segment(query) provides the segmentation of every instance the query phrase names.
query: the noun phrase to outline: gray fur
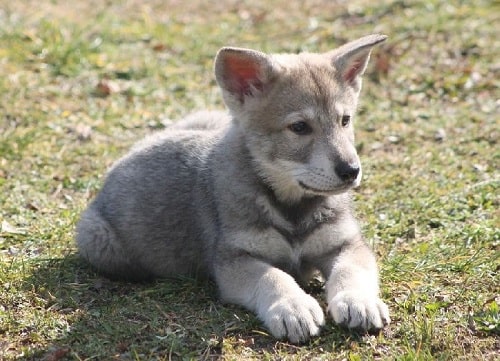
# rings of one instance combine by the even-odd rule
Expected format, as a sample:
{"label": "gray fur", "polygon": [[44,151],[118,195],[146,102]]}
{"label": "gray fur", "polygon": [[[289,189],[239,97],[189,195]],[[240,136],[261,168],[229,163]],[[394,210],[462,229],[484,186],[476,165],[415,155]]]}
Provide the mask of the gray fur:
{"label": "gray fur", "polygon": [[[349,189],[358,185],[362,175],[355,172],[349,181],[337,174],[340,169],[361,169],[355,148],[352,124],[341,126],[342,115],[354,117],[363,74],[372,46],[386,39],[381,35],[372,35],[352,42],[328,54],[269,55],[249,49],[223,48],[218,52],[215,63],[215,74],[230,112],[199,112],[140,142],[111,168],[101,191],[83,214],[77,228],[77,242],[81,255],[100,271],[112,277],[137,280],[164,277],[209,275],[217,283],[222,300],[240,304],[255,312],[274,336],[300,343],[319,333],[324,321],[323,311],[316,300],[305,293],[299,285],[307,282],[315,270],[319,270],[326,280],[328,308],[335,322],[352,328],[379,329],[389,322],[388,308],[379,298],[377,267],[373,254],[363,241],[351,208]],[[305,121],[312,132],[298,135],[291,125]]]}

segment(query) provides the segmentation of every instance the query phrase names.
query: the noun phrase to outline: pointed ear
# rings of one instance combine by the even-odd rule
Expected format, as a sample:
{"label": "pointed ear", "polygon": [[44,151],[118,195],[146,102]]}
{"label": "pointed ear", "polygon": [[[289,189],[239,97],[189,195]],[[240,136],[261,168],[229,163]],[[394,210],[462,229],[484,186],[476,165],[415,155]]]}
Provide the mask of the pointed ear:
{"label": "pointed ear", "polygon": [[333,64],[339,73],[342,80],[352,85],[357,85],[357,81],[365,71],[369,60],[371,51],[374,46],[386,40],[387,35],[373,34],[348,43],[335,50],[331,53],[333,56]]}
{"label": "pointed ear", "polygon": [[250,96],[255,96],[262,92],[270,80],[272,72],[272,63],[269,57],[265,54],[254,50],[238,48],[224,47],[217,53],[215,61],[215,73],[216,79],[220,87],[232,97],[244,103],[245,97]]}

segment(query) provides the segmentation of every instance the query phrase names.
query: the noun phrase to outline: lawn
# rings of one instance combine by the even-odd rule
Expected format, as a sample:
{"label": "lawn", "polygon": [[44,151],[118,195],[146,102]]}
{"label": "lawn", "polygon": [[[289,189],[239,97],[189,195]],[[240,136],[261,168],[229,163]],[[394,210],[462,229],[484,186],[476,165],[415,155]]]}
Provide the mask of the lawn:
{"label": "lawn", "polygon": [[[367,0],[337,1],[222,1],[138,0],[69,2],[57,0],[23,1],[0,1],[0,360],[162,360],[177,359],[352,360],[495,360],[500,356],[500,232],[499,187],[500,86],[499,39],[500,6],[494,1],[371,1]],[[357,211],[367,238],[378,256],[381,270],[382,296],[391,309],[392,324],[378,335],[350,333],[328,322],[320,336],[301,346],[273,339],[249,311],[217,301],[215,287],[189,279],[139,284],[113,282],[99,275],[77,257],[73,231],[79,215],[99,189],[107,168],[141,137],[162,128],[191,111],[204,108],[215,109],[224,106],[212,72],[213,57],[221,46],[230,45],[275,52],[326,51],[348,41],[375,31],[389,35],[388,42],[376,49],[365,78],[357,120],[357,142],[364,169],[363,185],[355,192]],[[321,300],[321,285],[313,284],[310,291]]]}

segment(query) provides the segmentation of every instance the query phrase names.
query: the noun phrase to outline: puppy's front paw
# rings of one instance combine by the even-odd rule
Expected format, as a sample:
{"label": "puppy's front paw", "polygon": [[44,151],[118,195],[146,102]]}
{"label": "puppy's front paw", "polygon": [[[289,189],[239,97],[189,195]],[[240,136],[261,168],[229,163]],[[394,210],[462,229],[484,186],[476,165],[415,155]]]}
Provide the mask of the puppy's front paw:
{"label": "puppy's front paw", "polygon": [[364,295],[363,292],[345,291],[340,292],[330,301],[328,309],[334,320],[337,324],[345,326],[352,329],[371,330],[379,330],[390,323],[389,311],[387,306],[382,300],[375,296]]}
{"label": "puppy's front paw", "polygon": [[300,296],[291,298],[283,298],[273,303],[266,313],[264,321],[271,333],[277,338],[286,338],[293,343],[300,343],[308,340],[311,336],[315,336],[319,334],[320,328],[324,323],[324,314],[318,302],[311,296],[305,294]]}

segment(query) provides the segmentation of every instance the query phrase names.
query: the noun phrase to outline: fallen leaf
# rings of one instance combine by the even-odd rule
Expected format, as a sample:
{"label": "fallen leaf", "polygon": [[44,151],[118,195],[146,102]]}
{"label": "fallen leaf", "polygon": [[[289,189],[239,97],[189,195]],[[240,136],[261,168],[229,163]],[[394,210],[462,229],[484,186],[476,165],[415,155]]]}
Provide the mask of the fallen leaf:
{"label": "fallen leaf", "polygon": [[39,211],[40,209],[40,207],[35,204],[31,202],[30,202],[26,204],[26,208],[33,211]]}
{"label": "fallen leaf", "polygon": [[96,87],[95,91],[98,96],[106,97],[114,93],[118,93],[120,90],[119,85],[115,82],[111,80],[106,79],[102,79],[104,80],[99,81]]}
{"label": "fallen leaf", "polygon": [[66,357],[70,351],[70,349],[68,348],[59,348],[45,355],[44,360],[49,361],[58,361]]}
{"label": "fallen leaf", "polygon": [[160,43],[153,45],[153,50],[157,52],[161,52],[166,50],[167,48],[168,47],[164,44]]}
{"label": "fallen leaf", "polygon": [[391,66],[390,61],[390,53],[386,51],[387,52],[378,52],[375,58],[375,68],[377,72],[383,75],[387,75],[389,72]]}

